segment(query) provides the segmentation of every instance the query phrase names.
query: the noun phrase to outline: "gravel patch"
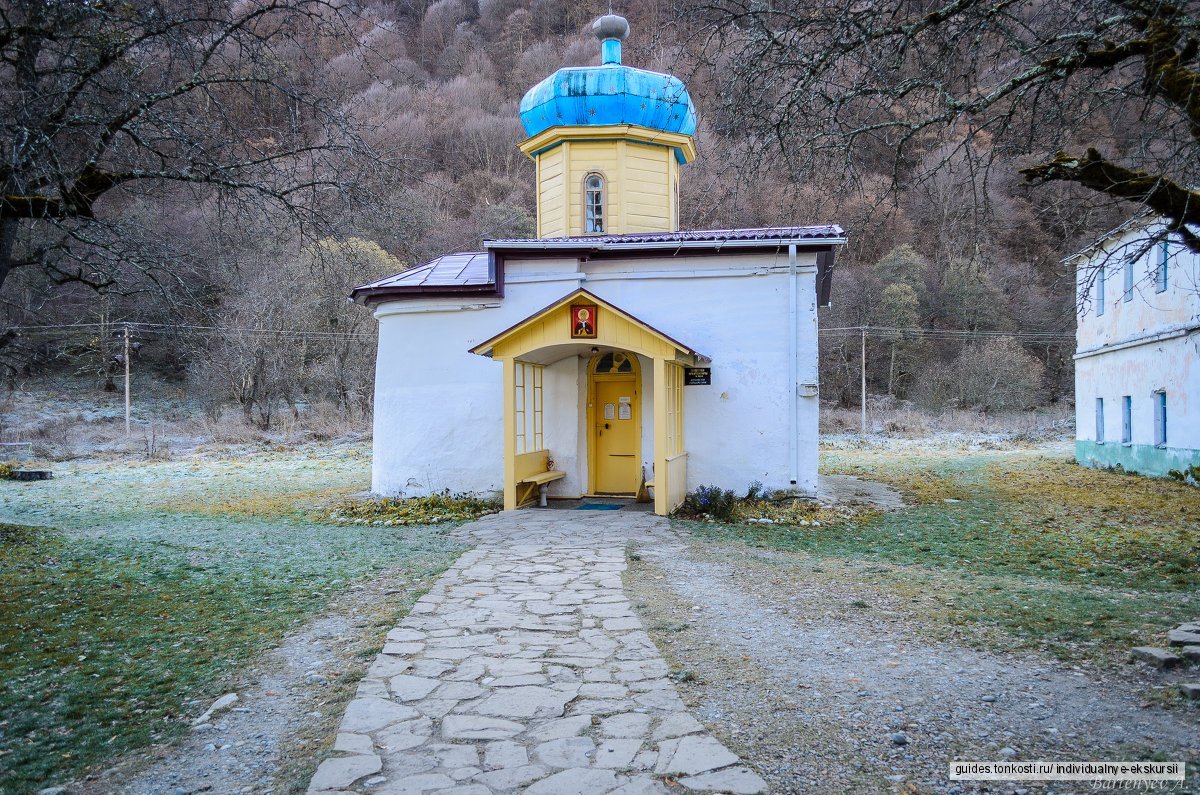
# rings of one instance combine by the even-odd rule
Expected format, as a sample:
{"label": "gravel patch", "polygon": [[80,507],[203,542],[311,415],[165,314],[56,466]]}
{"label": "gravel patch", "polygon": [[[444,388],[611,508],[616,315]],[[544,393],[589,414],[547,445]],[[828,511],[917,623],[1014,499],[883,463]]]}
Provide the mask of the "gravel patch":
{"label": "gravel patch", "polygon": [[[994,784],[989,788],[947,781],[950,760],[1089,760],[1151,757],[1200,762],[1200,721],[1195,710],[1169,711],[1146,703],[1129,667],[1119,672],[1072,669],[1031,654],[1005,653],[1002,644],[987,652],[928,638],[915,619],[896,607],[897,595],[882,599],[877,587],[855,570],[818,578],[789,554],[700,544],[638,546],[625,584],[650,633],[673,667],[683,698],[716,735],[767,779],[774,792],[1014,792],[1031,785]],[[1033,785],[1031,792],[1092,792],[1090,784]]]}

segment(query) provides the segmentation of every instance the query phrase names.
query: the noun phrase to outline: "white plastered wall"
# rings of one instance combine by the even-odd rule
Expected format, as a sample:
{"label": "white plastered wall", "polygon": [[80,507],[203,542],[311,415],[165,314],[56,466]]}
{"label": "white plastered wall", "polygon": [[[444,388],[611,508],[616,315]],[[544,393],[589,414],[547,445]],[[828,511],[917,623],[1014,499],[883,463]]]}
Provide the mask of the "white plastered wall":
{"label": "white plastered wall", "polygon": [[[606,260],[588,264],[588,278],[583,287],[712,359],[712,385],[684,387],[685,447],[688,452],[688,488],[710,484],[740,490],[756,480],[771,488],[816,492],[818,403],[816,395],[796,398],[798,471],[793,485],[788,435],[789,387],[789,281],[787,252],[774,255],[740,255],[674,258],[662,260]],[[817,383],[815,254],[798,253],[798,382]],[[648,472],[653,457],[653,391],[648,360],[643,360],[643,458]]]}
{"label": "white plastered wall", "polygon": [[[379,326],[373,431],[372,491],[379,494],[414,496],[448,489],[453,492],[493,493],[503,487],[502,440],[502,375],[500,363],[469,353],[469,349],[557,298],[565,291],[561,284],[551,283],[522,285],[520,300],[506,300],[490,297],[461,301],[422,299],[382,304],[375,313]],[[562,390],[556,369],[553,380],[555,390]]]}
{"label": "white plastered wall", "polygon": [[1096,442],[1096,398],[1104,398],[1104,444],[1120,444],[1122,433],[1122,398],[1129,395],[1131,408],[1131,445],[1155,445],[1155,392],[1165,391],[1168,399],[1168,447],[1200,450],[1200,348],[1200,334],[1189,337],[1178,337],[1142,346],[1117,350],[1081,359],[1076,362],[1076,393],[1077,439]]}
{"label": "white plastered wall", "polygon": [[[756,479],[769,488],[816,490],[818,406],[816,395],[796,397],[797,464],[793,464],[788,434],[790,332],[788,256],[786,250],[776,254],[589,261],[580,272],[576,259],[507,261],[505,298],[479,299],[490,308],[463,311],[464,302],[427,299],[387,303],[376,310],[379,325],[372,490],[384,494],[422,494],[437,490],[495,492],[502,486],[502,402],[500,365],[467,350],[581,286],[712,359],[712,385],[684,387],[685,446],[688,452],[688,489],[707,483],[741,491]],[[587,486],[586,360],[573,357],[546,367],[546,447],[567,477],[551,485],[551,495],[577,496]],[[797,330],[798,383],[817,383],[815,254],[799,252]],[[649,475],[654,455],[652,363],[642,357],[642,464]]]}

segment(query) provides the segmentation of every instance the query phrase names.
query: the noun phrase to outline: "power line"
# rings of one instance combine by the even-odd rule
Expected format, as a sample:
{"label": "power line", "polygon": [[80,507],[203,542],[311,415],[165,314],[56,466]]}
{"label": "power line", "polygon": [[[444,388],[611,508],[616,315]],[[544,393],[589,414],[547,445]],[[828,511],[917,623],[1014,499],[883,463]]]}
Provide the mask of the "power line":
{"label": "power line", "polygon": [[129,326],[134,330],[141,330],[151,333],[163,333],[167,332],[200,336],[228,334],[245,334],[253,336],[280,337],[292,337],[312,339],[352,339],[373,340],[375,336],[356,332],[331,332],[291,329],[273,329],[177,324],[133,323]]}
{"label": "power line", "polygon": [[321,340],[347,340],[374,341],[374,335],[355,332],[316,331],[297,329],[273,329],[224,326],[213,326],[132,322],[112,322],[105,324],[95,323],[13,326],[6,327],[22,336],[40,336],[59,337],[74,332],[94,333],[106,330],[120,332],[127,326],[131,332],[146,335],[156,335],[171,334],[195,336],[245,335],[274,338],[282,337]]}
{"label": "power line", "polygon": [[[283,337],[319,340],[349,340],[374,341],[375,335],[356,332],[317,331],[300,329],[278,329],[188,324],[177,324],[116,321],[108,323],[78,323],[74,324],[9,326],[9,330],[25,335],[61,336],[65,333],[74,332],[118,331],[127,325],[132,333],[153,334],[174,334],[194,336],[245,335],[274,338]],[[1075,336],[1073,332],[973,330],[901,327],[855,326],[848,327],[820,328],[818,334],[829,336],[857,336],[865,332],[869,335],[880,334],[897,334],[946,339],[1007,338],[1037,341],[1074,341]]]}
{"label": "power line", "polygon": [[855,327],[821,328],[818,333],[822,335],[843,336],[857,336],[863,334],[901,334],[926,337],[938,337],[950,339],[994,338],[1011,338],[1050,341],[1054,340],[1075,341],[1075,334],[1071,332],[1031,331],[1002,331],[980,330],[909,328],[866,326]]}

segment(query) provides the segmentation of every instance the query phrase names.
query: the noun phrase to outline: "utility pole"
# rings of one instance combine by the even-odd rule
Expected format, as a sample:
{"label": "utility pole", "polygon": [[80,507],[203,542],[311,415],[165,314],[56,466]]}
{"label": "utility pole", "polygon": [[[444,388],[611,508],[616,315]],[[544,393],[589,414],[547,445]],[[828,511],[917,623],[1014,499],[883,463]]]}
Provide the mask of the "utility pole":
{"label": "utility pole", "polygon": [[127,438],[131,435],[131,420],[130,371],[130,328],[127,321],[123,326],[124,350],[124,373],[125,425]]}
{"label": "utility pole", "polygon": [[[866,328],[864,324],[863,330],[863,349],[862,360],[863,380],[862,403],[860,406],[860,414],[862,414],[862,430],[864,437],[866,434]],[[126,387],[125,394],[128,394],[128,387]]]}

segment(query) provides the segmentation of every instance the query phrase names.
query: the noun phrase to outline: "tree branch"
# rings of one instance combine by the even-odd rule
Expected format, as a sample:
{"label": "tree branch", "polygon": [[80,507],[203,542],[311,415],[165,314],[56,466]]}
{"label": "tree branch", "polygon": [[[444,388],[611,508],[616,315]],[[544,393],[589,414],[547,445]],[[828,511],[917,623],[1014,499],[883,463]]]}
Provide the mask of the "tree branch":
{"label": "tree branch", "polygon": [[1200,242],[1187,226],[1200,226],[1200,193],[1184,187],[1164,176],[1126,167],[1105,159],[1095,148],[1089,148],[1083,158],[1059,152],[1052,160],[1020,170],[1027,182],[1041,184],[1058,181],[1074,183],[1112,197],[1137,202],[1168,220],[1171,230],[1179,233],[1192,250],[1200,252]]}

